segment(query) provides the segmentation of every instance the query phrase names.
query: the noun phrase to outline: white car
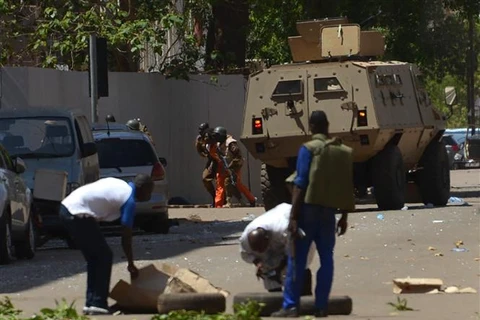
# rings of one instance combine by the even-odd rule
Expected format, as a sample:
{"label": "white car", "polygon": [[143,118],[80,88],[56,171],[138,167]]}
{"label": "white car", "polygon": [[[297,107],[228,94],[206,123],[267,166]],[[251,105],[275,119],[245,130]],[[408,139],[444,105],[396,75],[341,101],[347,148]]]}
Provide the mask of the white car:
{"label": "white car", "polygon": [[145,231],[157,233],[168,233],[169,229],[168,204],[168,184],[165,170],[166,162],[165,158],[159,158],[154,148],[147,135],[141,132],[129,130],[109,130],[102,127],[94,126],[93,131],[94,139],[97,147],[100,170],[100,178],[109,177],[114,177],[122,179],[126,181],[132,181],[137,174],[150,174],[155,184],[151,199],[149,202],[138,202],[136,208],[135,226],[139,227]]}
{"label": "white car", "polygon": [[17,259],[32,259],[35,254],[35,246],[34,219],[31,209],[32,201],[32,193],[20,175],[25,171],[26,167],[24,161],[19,157],[12,159],[4,147],[0,143],[0,265],[9,264],[13,259],[15,255]]}

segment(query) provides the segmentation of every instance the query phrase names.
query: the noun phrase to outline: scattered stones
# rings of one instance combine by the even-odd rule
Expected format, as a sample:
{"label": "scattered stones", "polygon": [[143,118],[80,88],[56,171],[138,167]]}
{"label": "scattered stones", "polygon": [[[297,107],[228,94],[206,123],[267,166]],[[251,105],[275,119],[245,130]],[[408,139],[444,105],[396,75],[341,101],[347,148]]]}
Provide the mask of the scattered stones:
{"label": "scattered stones", "polygon": [[430,251],[434,251],[437,249],[435,247],[429,246],[428,249]]}
{"label": "scattered stones", "polygon": [[437,253],[433,256],[437,257],[441,257],[444,256],[443,253],[439,252],[440,253]]}

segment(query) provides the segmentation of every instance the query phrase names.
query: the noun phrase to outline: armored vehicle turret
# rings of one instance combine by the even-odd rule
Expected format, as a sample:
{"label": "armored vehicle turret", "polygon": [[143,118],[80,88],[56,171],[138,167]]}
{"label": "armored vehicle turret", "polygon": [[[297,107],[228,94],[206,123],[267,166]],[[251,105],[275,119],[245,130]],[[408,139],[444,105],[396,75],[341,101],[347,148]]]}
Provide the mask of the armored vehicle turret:
{"label": "armored vehicle turret", "polygon": [[298,35],[288,39],[294,62],[289,64],[275,65],[250,75],[247,90],[241,140],[251,155],[262,162],[261,172],[262,194],[265,207],[269,209],[282,202],[290,202],[290,195],[285,185],[285,180],[295,169],[298,150],[311,136],[308,126],[308,117],[313,110],[325,110],[330,123],[330,134],[340,138],[354,150],[354,180],[357,197],[367,196],[367,190],[372,190],[379,208],[386,210],[402,208],[406,201],[445,205],[449,199],[450,189],[450,178],[448,158],[445,147],[440,140],[445,129],[446,119],[433,105],[425,89],[420,70],[412,63],[396,61],[378,61],[376,57],[384,55],[385,41],[381,33],[374,31],[362,31],[358,24],[351,23],[345,18],[297,22]]}

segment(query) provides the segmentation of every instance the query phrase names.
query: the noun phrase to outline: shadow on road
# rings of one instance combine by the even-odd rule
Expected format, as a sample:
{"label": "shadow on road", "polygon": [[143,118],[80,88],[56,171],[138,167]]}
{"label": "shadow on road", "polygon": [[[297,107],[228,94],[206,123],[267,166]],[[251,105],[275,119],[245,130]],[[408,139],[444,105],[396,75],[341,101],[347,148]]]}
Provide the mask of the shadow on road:
{"label": "shadow on road", "polygon": [[[187,254],[188,252],[202,248],[213,246],[227,245],[234,246],[236,251],[239,236],[249,222],[236,221],[193,222],[180,218],[178,227],[173,227],[170,233],[165,235],[149,234],[136,230],[133,241],[135,260],[157,261]],[[85,262],[80,251],[69,249],[64,241],[59,239],[52,239],[39,249],[33,260],[19,260],[5,266],[0,266],[0,292],[5,294],[14,293],[41,286],[86,272]],[[114,254],[114,264],[124,263],[126,262],[121,245],[121,240],[119,229],[112,228],[105,231],[106,238]]]}

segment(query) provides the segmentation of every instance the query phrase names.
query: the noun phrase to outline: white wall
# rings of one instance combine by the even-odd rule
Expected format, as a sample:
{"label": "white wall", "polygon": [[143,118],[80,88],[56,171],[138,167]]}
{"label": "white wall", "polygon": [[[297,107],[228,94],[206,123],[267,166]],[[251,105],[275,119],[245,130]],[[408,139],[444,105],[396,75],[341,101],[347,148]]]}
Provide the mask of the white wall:
{"label": "white wall", "polygon": [[[99,121],[104,122],[105,114],[112,113],[118,122],[125,122],[132,117],[138,117],[147,125],[155,140],[158,154],[168,160],[167,172],[170,184],[170,196],[181,196],[193,203],[210,203],[210,199],[201,182],[201,175],[205,161],[198,156],[194,147],[194,140],[197,134],[197,128],[200,123],[207,121],[213,126],[221,125],[226,127],[233,136],[238,138],[240,134],[244,104],[245,78],[240,75],[229,75],[219,76],[217,85],[210,84],[210,76],[193,76],[190,82],[179,80],[165,79],[162,75],[154,73],[109,73],[109,98],[100,98],[98,109]],[[80,109],[91,120],[87,72],[60,71],[51,69],[27,68],[2,68],[0,74],[0,108],[16,108],[47,106],[69,109]],[[244,156],[249,158],[249,172],[245,163],[243,178],[245,184],[250,183],[252,192],[260,199],[260,181],[259,177],[260,163],[249,156],[243,148]]]}

